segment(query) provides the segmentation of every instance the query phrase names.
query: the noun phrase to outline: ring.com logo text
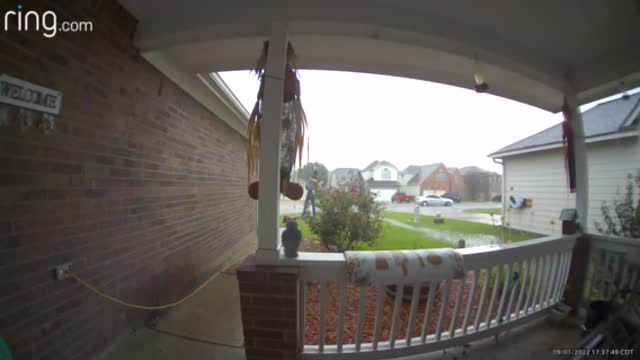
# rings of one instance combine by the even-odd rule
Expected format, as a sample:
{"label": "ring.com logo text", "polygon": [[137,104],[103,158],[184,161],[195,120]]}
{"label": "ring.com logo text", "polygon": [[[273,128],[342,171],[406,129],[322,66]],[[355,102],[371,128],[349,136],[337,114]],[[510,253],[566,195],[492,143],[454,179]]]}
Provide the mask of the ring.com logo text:
{"label": "ring.com logo text", "polygon": [[[19,4],[16,11],[7,11],[4,15],[4,31],[16,30],[17,31],[42,31],[45,38],[52,38],[59,32],[89,32],[93,31],[93,23],[90,21],[65,21],[59,22],[56,12],[50,11],[46,11],[41,14],[33,10],[22,12],[23,6]],[[9,25],[13,22],[17,25],[15,28]]]}

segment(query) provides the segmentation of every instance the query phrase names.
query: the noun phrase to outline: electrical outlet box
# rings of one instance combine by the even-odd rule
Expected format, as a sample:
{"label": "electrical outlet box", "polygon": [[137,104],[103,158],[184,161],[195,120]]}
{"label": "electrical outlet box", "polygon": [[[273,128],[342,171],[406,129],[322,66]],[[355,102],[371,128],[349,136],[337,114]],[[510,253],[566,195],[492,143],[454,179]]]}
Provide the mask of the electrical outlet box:
{"label": "electrical outlet box", "polygon": [[54,270],[54,276],[56,280],[62,280],[68,278],[69,276],[66,271],[69,271],[71,266],[71,262],[63,264],[57,266]]}

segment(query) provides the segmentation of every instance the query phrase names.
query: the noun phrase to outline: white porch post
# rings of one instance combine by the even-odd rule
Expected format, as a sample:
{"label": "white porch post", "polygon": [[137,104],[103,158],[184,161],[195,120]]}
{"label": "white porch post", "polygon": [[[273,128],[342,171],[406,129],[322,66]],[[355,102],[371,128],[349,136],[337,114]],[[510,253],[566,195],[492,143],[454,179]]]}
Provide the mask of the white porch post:
{"label": "white porch post", "polygon": [[577,99],[574,91],[567,91],[566,96],[568,105],[573,113],[572,123],[573,127],[574,144],[576,168],[576,207],[578,214],[578,221],[581,232],[587,232],[589,227],[588,220],[588,185],[587,150],[584,133],[584,129],[582,116]]}
{"label": "white porch post", "polygon": [[287,43],[287,25],[283,23],[276,23],[272,25],[269,43],[269,48],[265,73],[265,82],[260,141],[259,164],[259,181],[258,224],[257,232],[258,240],[258,249],[256,253],[256,259],[258,263],[267,263],[272,262],[278,258],[279,244],[279,215],[280,169],[279,165],[281,118],[284,84],[284,73],[286,61]]}

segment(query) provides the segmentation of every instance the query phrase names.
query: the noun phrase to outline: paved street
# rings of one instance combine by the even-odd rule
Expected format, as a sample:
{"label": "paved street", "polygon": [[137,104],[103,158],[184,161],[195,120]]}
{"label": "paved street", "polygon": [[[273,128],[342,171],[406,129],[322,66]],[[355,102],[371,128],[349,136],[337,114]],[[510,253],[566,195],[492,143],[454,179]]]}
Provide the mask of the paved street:
{"label": "paved street", "polygon": [[[420,214],[433,216],[439,213],[444,217],[454,219],[469,221],[494,225],[498,225],[501,223],[500,216],[493,216],[493,220],[490,214],[477,214],[465,213],[464,210],[471,209],[479,209],[500,208],[502,203],[490,202],[462,202],[464,203],[455,204],[451,206],[432,206],[420,207]],[[406,213],[413,213],[416,205],[415,203],[404,203],[400,204],[385,204],[386,210],[390,211]]]}

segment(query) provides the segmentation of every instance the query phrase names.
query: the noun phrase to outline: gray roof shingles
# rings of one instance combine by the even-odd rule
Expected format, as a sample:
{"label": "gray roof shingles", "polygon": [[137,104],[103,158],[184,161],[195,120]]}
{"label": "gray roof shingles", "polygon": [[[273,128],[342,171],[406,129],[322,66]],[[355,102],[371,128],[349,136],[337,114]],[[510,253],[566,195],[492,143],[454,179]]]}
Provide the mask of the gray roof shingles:
{"label": "gray roof shingles", "polygon": [[408,174],[419,175],[412,178],[412,179],[407,182],[411,185],[421,184],[427,178],[437,169],[443,164],[441,163],[435,163],[431,164],[422,166],[409,166],[402,171],[403,174]]}
{"label": "gray roof shingles", "polygon": [[[586,138],[590,137],[615,133],[628,129],[624,125],[628,118],[640,105],[640,93],[636,93],[625,100],[621,98],[602,103],[582,113],[585,135]],[[553,144],[560,144],[562,141],[562,125],[558,124],[507,146],[489,155],[493,157],[502,153]]]}
{"label": "gray roof shingles", "polygon": [[360,177],[360,170],[356,168],[337,168],[332,172],[332,176],[334,176],[338,184],[342,184],[347,181],[351,181],[356,179]]}

